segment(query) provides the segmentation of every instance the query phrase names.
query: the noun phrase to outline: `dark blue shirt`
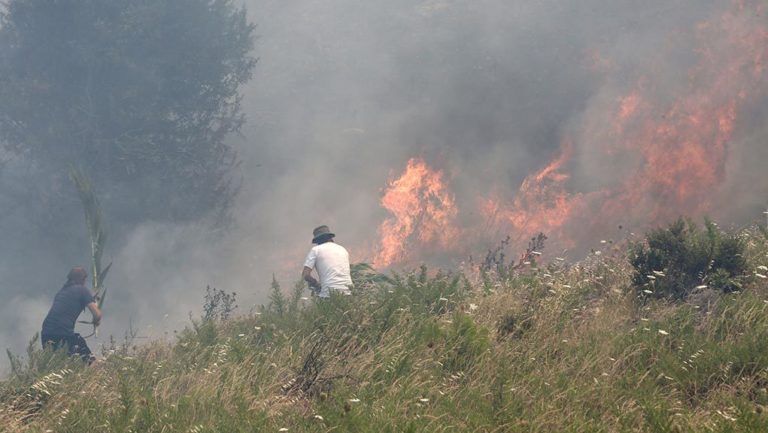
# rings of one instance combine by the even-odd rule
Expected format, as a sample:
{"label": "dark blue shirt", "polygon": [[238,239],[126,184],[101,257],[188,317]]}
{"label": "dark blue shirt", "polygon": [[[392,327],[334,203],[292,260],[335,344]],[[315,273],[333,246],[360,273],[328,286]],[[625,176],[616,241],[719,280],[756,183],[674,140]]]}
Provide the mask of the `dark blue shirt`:
{"label": "dark blue shirt", "polygon": [[70,285],[62,288],[56,295],[52,306],[43,323],[41,334],[48,336],[70,336],[74,334],[74,329],[75,323],[80,314],[86,306],[94,301],[94,297],[89,289],[82,285]]}

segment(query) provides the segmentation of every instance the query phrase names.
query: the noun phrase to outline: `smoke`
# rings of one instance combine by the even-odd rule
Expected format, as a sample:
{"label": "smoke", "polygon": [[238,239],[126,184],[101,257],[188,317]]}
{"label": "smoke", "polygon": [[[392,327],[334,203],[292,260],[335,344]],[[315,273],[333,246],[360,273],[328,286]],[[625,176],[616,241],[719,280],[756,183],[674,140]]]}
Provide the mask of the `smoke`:
{"label": "smoke", "polygon": [[[111,333],[119,337],[131,326],[142,336],[170,336],[200,312],[206,285],[237,292],[241,314],[265,299],[273,272],[286,288],[296,280],[315,225],[328,224],[356,261],[371,261],[377,254],[379,225],[390,215],[379,204],[387,182],[400,174],[410,158],[418,157],[442,171],[460,209],[459,223],[467,226],[484,224],[478,197],[495,197],[511,203],[524,179],[558,157],[563,141],[572,140],[577,150],[568,165],[568,194],[585,194],[622,182],[628,170],[637,170],[636,154],[605,156],[609,115],[619,101],[639,87],[652,87],[653,102],[663,106],[682,93],[691,93],[689,77],[702,56],[696,41],[699,24],[739,6],[729,0],[683,1],[586,0],[581,2],[496,0],[394,0],[383,2],[344,0],[246,0],[247,9],[259,35],[255,48],[260,59],[252,81],[245,89],[244,109],[248,120],[241,137],[230,138],[242,161],[239,170],[243,187],[235,205],[233,230],[213,233],[203,225],[148,222],[110,242],[106,258],[114,261],[101,338],[90,343],[97,346]],[[88,252],[77,196],[68,209],[46,209],[46,194],[24,180],[33,168],[13,159],[0,168],[0,291],[6,300],[0,308],[0,345],[18,351],[38,328],[55,293],[71,265],[87,264]],[[762,124],[767,105],[764,93],[740,110],[730,142],[723,186],[711,214],[738,225],[761,215],[768,193],[764,172],[768,132]],[[59,215],[71,234],[53,239],[28,208]],[[509,230],[503,227],[484,233],[490,243],[501,239]],[[764,92],[765,78],[757,81]]]}

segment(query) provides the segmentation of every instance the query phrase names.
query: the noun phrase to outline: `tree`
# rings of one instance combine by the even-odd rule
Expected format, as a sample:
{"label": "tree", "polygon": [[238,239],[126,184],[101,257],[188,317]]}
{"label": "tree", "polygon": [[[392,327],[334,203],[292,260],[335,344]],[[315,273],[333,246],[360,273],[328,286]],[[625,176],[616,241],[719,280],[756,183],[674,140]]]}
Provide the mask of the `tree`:
{"label": "tree", "polygon": [[254,26],[247,20],[245,10],[228,0],[9,0],[0,19],[0,141],[5,151],[34,164],[45,174],[53,190],[65,183],[69,166],[82,167],[98,186],[107,207],[121,208],[114,219],[121,223],[153,219],[191,220],[226,210],[237,190],[232,173],[238,159],[225,139],[239,130],[244,121],[239,89],[251,76],[256,60],[252,55]]}

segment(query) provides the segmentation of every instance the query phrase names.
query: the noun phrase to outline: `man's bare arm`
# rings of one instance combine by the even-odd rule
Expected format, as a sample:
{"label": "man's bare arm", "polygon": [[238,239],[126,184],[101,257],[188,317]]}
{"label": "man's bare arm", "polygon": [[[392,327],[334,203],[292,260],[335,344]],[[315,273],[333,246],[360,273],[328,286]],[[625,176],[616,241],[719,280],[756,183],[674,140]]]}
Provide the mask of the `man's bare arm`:
{"label": "man's bare arm", "polygon": [[92,323],[97,326],[100,324],[102,317],[102,313],[99,308],[97,303],[96,302],[92,302],[87,305],[87,307],[90,311],[92,313],[93,319]]}
{"label": "man's bare arm", "polygon": [[320,285],[318,281],[312,276],[312,269],[308,267],[304,266],[302,274],[302,278],[309,284],[310,288],[315,289],[313,290],[318,290],[320,289]]}

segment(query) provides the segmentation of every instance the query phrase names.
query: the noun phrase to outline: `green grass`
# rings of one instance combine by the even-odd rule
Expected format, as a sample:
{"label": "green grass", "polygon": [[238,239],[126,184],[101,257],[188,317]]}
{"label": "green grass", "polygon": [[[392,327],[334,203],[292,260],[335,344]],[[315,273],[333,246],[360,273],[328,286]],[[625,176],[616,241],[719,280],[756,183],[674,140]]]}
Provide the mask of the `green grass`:
{"label": "green grass", "polygon": [[[172,344],[156,342],[134,348],[130,342],[106,347],[105,360],[88,369],[36,348],[15,362],[15,373],[0,385],[0,430],[39,432],[249,432],[257,431],[330,432],[768,432],[768,282],[748,274],[741,292],[678,301],[638,298],[632,283],[632,268],[624,252],[617,249],[614,255],[594,256],[574,265],[557,264],[496,278],[489,287],[488,277],[418,271],[381,278],[366,272],[365,289],[351,297],[340,297],[321,303],[302,301],[288,293],[281,308],[266,308],[251,316],[194,322]],[[768,264],[766,236],[756,230],[742,233],[751,270]]]}

